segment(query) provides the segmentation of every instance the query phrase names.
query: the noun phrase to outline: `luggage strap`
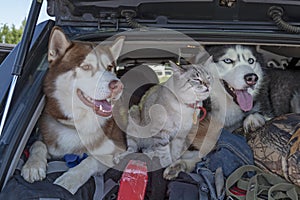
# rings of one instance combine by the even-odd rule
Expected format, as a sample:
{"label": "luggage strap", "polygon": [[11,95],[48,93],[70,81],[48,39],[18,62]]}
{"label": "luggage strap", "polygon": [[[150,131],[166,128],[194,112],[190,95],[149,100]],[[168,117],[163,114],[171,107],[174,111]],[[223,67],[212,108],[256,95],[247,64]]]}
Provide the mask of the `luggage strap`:
{"label": "luggage strap", "polygon": [[[99,174],[93,176],[93,177],[95,184],[95,190],[93,198],[93,200],[100,200],[104,198],[114,187],[118,185],[114,180],[110,179],[104,181],[104,176],[102,175],[97,175]],[[51,161],[47,163],[47,170],[46,174],[48,174],[60,172],[66,172],[69,168],[66,164],[66,162],[64,161]],[[24,164],[24,160],[22,159],[20,159],[18,163],[16,168],[17,170],[21,170]]]}
{"label": "luggage strap", "polygon": [[198,183],[199,196],[199,200],[220,200],[224,199],[225,195],[224,184],[224,179],[223,175],[222,168],[218,168],[215,173],[212,173],[209,169],[202,167],[198,167],[197,169],[197,173],[187,173],[194,181]]}
{"label": "luggage strap", "polygon": [[[261,169],[255,166],[251,165],[246,165],[241,167],[236,170],[230,175],[226,181],[226,187],[225,185],[226,193],[229,196],[234,197],[239,200],[247,200],[266,199],[270,200],[283,199],[287,198],[293,200],[298,200],[298,196],[300,195],[300,188],[292,183],[289,183],[284,179],[276,175],[265,172]],[[236,187],[242,190],[246,190],[246,195],[238,195],[231,190],[232,187]],[[255,172],[256,174],[250,178],[245,178],[243,175],[248,172]]]}

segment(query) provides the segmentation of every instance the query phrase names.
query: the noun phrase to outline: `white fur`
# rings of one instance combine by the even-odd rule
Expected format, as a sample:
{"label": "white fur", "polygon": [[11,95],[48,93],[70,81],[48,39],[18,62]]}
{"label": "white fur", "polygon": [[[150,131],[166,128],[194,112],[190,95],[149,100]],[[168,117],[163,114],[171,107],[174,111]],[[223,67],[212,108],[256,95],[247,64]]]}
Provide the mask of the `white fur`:
{"label": "white fur", "polygon": [[[97,117],[94,113],[93,109],[88,107],[81,102],[76,93],[77,88],[85,92],[85,94],[95,99],[106,99],[110,95],[110,91],[108,87],[109,82],[116,79],[114,75],[110,72],[104,71],[104,69],[93,74],[91,72],[87,72],[77,67],[76,74],[76,79],[74,79],[74,72],[72,71],[67,72],[61,75],[56,79],[55,84],[57,89],[54,93],[54,97],[58,100],[59,105],[64,114],[75,121],[80,121],[85,120],[81,123],[84,127],[80,127],[89,132],[95,132],[95,127],[98,128],[105,123],[106,119],[102,117]],[[95,119],[97,121],[95,124]],[[92,128],[94,130],[89,130]]]}
{"label": "white fur", "polygon": [[21,174],[24,178],[26,180],[31,183],[38,180],[43,180],[46,176],[47,156],[47,148],[45,144],[39,141],[38,141],[34,143],[30,149],[30,156],[25,164],[22,169]]}
{"label": "white fur", "polygon": [[243,123],[244,130],[247,132],[256,130],[259,127],[263,126],[265,123],[265,119],[262,115],[258,113],[253,113],[255,114],[251,114],[246,117]]}
{"label": "white fur", "polygon": [[[103,173],[105,172],[106,168],[106,166],[104,166],[97,160],[96,160],[91,156],[90,156],[84,160],[78,165],[75,167],[70,169],[61,176],[56,179],[54,183],[63,187],[69,191],[73,194],[77,193],[76,192],[82,184],[86,182],[92,175],[98,172]],[[105,170],[99,171],[99,169],[105,169]]]}
{"label": "white fur", "polygon": [[48,146],[48,150],[49,154],[53,157],[60,158],[66,154],[75,153],[75,152],[79,154],[84,153],[82,152],[76,152],[76,149],[78,149],[78,147],[83,147],[82,143],[79,136],[78,135],[76,129],[67,127],[64,125],[53,119],[53,118],[49,116],[45,116],[43,117],[47,117],[48,127],[49,129],[59,133],[57,140],[59,142],[57,146]]}

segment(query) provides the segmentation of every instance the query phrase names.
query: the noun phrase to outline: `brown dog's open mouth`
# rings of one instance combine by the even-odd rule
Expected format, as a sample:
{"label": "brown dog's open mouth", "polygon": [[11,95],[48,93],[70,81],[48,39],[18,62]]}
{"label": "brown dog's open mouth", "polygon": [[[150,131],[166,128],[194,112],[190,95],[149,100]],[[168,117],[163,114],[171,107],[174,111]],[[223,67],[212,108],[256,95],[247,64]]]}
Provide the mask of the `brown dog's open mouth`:
{"label": "brown dog's open mouth", "polygon": [[93,109],[97,115],[104,117],[108,117],[111,116],[112,112],[112,106],[109,99],[97,100],[92,98],[87,95],[82,91],[79,89],[77,89],[77,94],[79,98],[83,103],[89,107],[93,108]]}
{"label": "brown dog's open mouth", "polygon": [[248,111],[252,109],[253,105],[253,99],[252,95],[248,93],[247,89],[240,89],[238,90],[229,85],[225,80],[222,80],[223,85],[229,95],[230,94],[233,98],[234,102],[244,111]]}

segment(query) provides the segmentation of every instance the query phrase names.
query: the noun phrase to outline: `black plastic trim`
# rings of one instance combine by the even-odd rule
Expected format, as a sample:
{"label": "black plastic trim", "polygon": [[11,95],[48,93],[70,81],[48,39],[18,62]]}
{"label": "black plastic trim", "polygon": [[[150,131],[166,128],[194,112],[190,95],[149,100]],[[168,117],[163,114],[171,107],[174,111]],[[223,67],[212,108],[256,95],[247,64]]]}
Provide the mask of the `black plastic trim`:
{"label": "black plastic trim", "polygon": [[[37,106],[40,101],[43,94],[42,91],[42,82],[47,70],[48,64],[45,60],[46,60],[48,40],[49,38],[50,32],[54,24],[53,21],[49,21],[36,27],[35,38],[32,42],[32,48],[25,61],[23,75],[18,80],[15,93],[8,116],[0,141],[0,185],[2,188],[13,157],[16,151],[24,133],[27,128],[31,118],[36,109]],[[45,61],[42,66],[41,67],[42,61]],[[40,66],[40,70],[36,68]]]}

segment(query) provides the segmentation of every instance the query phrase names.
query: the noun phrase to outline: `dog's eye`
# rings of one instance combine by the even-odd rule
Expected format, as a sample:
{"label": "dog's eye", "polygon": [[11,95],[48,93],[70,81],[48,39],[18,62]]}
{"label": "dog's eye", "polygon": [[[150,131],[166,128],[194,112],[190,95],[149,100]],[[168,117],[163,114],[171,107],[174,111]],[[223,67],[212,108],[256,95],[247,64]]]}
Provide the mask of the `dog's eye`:
{"label": "dog's eye", "polygon": [[81,68],[86,71],[89,70],[93,69],[92,68],[92,66],[87,64],[86,65],[82,65]]}
{"label": "dog's eye", "polygon": [[256,61],[252,58],[249,58],[248,61],[249,64],[252,64]]}
{"label": "dog's eye", "polygon": [[227,64],[232,64],[233,62],[234,61],[228,58],[224,59],[223,62],[225,62]]}

